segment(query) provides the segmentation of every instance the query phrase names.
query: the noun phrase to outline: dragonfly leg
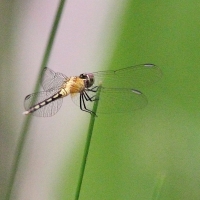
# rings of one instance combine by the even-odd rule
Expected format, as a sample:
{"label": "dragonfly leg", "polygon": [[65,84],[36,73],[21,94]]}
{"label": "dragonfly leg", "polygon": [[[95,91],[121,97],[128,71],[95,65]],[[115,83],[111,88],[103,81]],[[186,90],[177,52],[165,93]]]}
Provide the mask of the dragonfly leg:
{"label": "dragonfly leg", "polygon": [[99,86],[95,86],[92,88],[88,88],[85,90],[93,92],[97,92],[99,88]]}
{"label": "dragonfly leg", "polygon": [[82,94],[81,92],[80,97],[80,109],[83,111],[90,113],[92,115],[97,116],[96,113],[95,113],[92,111],[88,109],[87,108],[85,104],[85,100],[88,101],[86,98],[86,97],[83,92]]}
{"label": "dragonfly leg", "polygon": [[90,97],[85,90],[84,92],[83,90],[83,95],[86,101],[92,101],[90,102],[98,100],[97,98],[96,97],[95,99],[96,95],[94,95]]}

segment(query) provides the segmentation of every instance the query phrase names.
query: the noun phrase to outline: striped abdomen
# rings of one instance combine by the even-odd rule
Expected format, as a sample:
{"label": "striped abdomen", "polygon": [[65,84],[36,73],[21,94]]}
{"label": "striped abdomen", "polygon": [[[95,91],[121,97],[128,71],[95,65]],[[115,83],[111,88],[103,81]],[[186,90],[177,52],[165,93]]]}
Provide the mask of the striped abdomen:
{"label": "striped abdomen", "polygon": [[[27,114],[32,113],[45,106],[62,97],[63,95],[62,96],[61,91],[58,92],[50,97],[42,101],[31,107],[26,111],[22,114]],[[30,98],[32,97],[29,95],[25,98],[25,101]]]}

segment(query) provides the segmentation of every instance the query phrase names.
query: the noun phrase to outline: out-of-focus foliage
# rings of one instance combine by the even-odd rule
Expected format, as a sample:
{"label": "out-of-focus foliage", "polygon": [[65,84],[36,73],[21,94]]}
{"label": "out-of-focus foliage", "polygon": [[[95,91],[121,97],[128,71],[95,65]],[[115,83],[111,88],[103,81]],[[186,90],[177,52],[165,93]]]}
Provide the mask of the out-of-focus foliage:
{"label": "out-of-focus foliage", "polygon": [[[163,75],[163,79],[151,86],[145,88],[143,92],[147,95],[149,102],[146,108],[126,115],[100,115],[96,121],[87,165],[82,188],[80,199],[93,199],[98,200],[107,199],[111,200],[138,199],[160,199],[164,200],[179,199],[199,199],[200,193],[199,187],[200,179],[199,174],[200,156],[199,152],[200,144],[199,102],[200,97],[199,90],[200,58],[199,53],[200,39],[199,35],[200,31],[199,20],[200,15],[199,10],[200,5],[198,1],[130,1],[127,7],[123,17],[119,22],[121,34],[118,39],[115,51],[110,64],[110,69],[118,69],[127,66],[143,63],[153,63],[158,65],[162,69]],[[74,189],[75,178],[72,180],[66,180],[66,185],[64,194],[62,199],[72,198]],[[118,100],[113,97],[113,102]],[[71,181],[72,185],[68,187]],[[76,173],[74,169],[72,173]]]}

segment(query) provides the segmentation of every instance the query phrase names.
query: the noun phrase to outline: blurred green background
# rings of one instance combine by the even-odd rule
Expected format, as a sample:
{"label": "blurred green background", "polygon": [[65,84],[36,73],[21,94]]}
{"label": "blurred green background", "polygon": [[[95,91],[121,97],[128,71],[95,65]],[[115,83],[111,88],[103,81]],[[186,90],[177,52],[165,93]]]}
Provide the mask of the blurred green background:
{"label": "blurred green background", "polygon": [[[121,34],[117,41],[116,47],[110,65],[110,69],[116,69],[141,63],[153,63],[159,65],[163,73],[162,79],[152,86],[146,88],[143,92],[147,95],[149,102],[146,108],[127,115],[105,115],[97,117],[94,131],[81,193],[80,199],[91,199],[100,200],[104,199],[123,200],[135,199],[139,200],[150,199],[160,199],[164,200],[181,199],[199,199],[200,195],[200,145],[199,100],[200,69],[199,65],[200,61],[199,51],[200,47],[200,36],[199,15],[200,3],[197,1],[129,1],[122,18],[117,22],[120,27]],[[73,199],[75,187],[73,185],[69,185],[70,181],[66,180],[67,181],[63,188],[63,199]],[[80,163],[73,166],[71,183],[75,184],[78,177],[74,176],[79,167]]]}
{"label": "blurred green background", "polygon": [[[114,33],[113,38],[117,39],[113,46],[114,52],[109,62],[108,69],[117,69],[143,63],[154,63],[161,68],[163,75],[162,80],[141,90],[148,98],[148,104],[145,108],[126,115],[117,114],[105,115],[99,115],[96,120],[80,197],[80,200],[130,200],[135,199],[139,200],[156,199],[168,200],[177,199],[186,200],[190,199],[198,200],[200,196],[200,153],[200,145],[199,100],[200,96],[198,88],[200,83],[199,75],[200,71],[199,65],[200,61],[199,51],[200,47],[200,28],[199,24],[200,14],[200,2],[195,0],[189,1],[149,1],[130,0],[124,9],[123,14],[116,24],[118,32]],[[15,68],[13,61],[17,54],[13,50],[16,38],[15,31],[20,31],[25,27],[13,25],[12,11],[20,13],[20,8],[11,2],[2,4],[0,15],[1,17],[0,24],[5,29],[0,29],[0,33],[5,37],[0,38],[1,44],[0,51],[2,70],[1,77],[1,111],[0,118],[1,122],[0,143],[0,193],[4,196],[7,184],[14,152],[18,137],[16,133],[20,132],[24,119],[21,115],[21,109],[24,96],[27,91],[32,89],[33,85],[27,85],[22,73],[27,73],[26,69]],[[55,171],[57,179],[51,173],[47,177],[55,187],[50,188],[57,194],[52,199],[63,199],[69,200],[74,199],[85,141],[88,122],[84,124],[76,119],[72,118],[71,123],[66,125],[64,119],[57,126],[62,124],[64,135],[76,123],[76,130],[84,129],[82,134],[76,144],[72,140],[73,154],[69,156],[66,150],[66,158],[60,164],[59,171]],[[31,130],[40,123],[44,128],[41,132],[47,127],[62,134],[54,127],[56,119],[62,120],[59,115],[47,122],[42,119],[36,119],[29,129]],[[42,139],[48,143],[52,142],[50,133],[48,137]],[[37,170],[42,170],[45,160],[40,162]],[[31,138],[27,146],[35,145]],[[25,153],[26,158],[35,152]],[[29,193],[29,199],[34,199],[33,194]],[[21,91],[17,93],[15,89],[19,87]],[[70,118],[71,112],[64,116]],[[25,87],[29,87],[26,92],[23,92]],[[31,185],[26,184],[26,188],[31,188]],[[19,175],[24,178],[22,170]],[[23,22],[26,17],[20,16]],[[110,11],[115,13],[115,7]],[[25,158],[22,163],[26,166]],[[15,184],[16,190],[20,185]],[[35,66],[39,66],[40,60],[38,62]],[[44,48],[39,50],[44,53]],[[36,56],[32,53],[29,57]],[[36,184],[41,182],[36,179]],[[26,4],[22,0],[20,4]],[[51,148],[51,145],[43,148]],[[31,162],[31,166],[37,163]],[[103,48],[104,54],[107,50]],[[57,143],[62,141],[58,139]],[[108,27],[111,29],[116,27]],[[31,173],[35,173],[34,169]]]}

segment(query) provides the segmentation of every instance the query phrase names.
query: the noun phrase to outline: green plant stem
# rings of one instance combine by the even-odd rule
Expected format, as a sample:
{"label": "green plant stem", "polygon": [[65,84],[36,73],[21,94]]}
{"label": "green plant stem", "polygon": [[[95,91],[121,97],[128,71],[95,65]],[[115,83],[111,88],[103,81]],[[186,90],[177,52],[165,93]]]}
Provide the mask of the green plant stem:
{"label": "green plant stem", "polygon": [[152,197],[152,200],[158,200],[161,192],[162,187],[164,183],[166,177],[166,173],[163,171],[164,172],[160,172],[158,175],[157,181],[155,186],[154,189]]}
{"label": "green plant stem", "polygon": [[[94,125],[96,117],[95,115],[91,115],[88,131],[86,142],[84,150],[84,153],[82,161],[81,166],[79,177],[78,183],[75,196],[75,200],[78,200],[79,198],[82,185],[83,179],[84,174],[87,160],[89,149],[91,141]],[[94,102],[93,108],[92,112],[95,113],[97,112],[98,102],[99,102],[98,100]],[[101,87],[99,87],[97,94],[97,98],[99,98],[101,89]]]}
{"label": "green plant stem", "polygon": [[[26,116],[26,118],[22,126],[22,128],[19,140],[16,148],[15,155],[13,163],[11,170],[10,178],[8,183],[8,187],[5,200],[10,200],[13,187],[15,179],[17,172],[19,166],[20,160],[25,142],[28,132],[31,120],[31,116]],[[40,75],[44,67],[46,67],[47,64],[49,59],[53,44],[54,39],[56,34],[60,19],[66,0],[60,0],[60,1],[55,18],[53,24],[49,39],[47,45],[43,58],[42,64],[41,65],[39,74],[35,87],[34,91],[37,92],[39,89],[40,81],[41,77]]]}

